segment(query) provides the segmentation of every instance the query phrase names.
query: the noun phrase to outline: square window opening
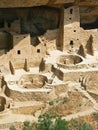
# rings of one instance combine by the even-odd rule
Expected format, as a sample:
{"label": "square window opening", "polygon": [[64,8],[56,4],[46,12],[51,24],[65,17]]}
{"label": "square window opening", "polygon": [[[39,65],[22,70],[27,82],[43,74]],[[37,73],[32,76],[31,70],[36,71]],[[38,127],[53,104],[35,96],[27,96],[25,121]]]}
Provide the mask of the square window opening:
{"label": "square window opening", "polygon": [[40,49],[37,49],[37,53],[40,53]]}

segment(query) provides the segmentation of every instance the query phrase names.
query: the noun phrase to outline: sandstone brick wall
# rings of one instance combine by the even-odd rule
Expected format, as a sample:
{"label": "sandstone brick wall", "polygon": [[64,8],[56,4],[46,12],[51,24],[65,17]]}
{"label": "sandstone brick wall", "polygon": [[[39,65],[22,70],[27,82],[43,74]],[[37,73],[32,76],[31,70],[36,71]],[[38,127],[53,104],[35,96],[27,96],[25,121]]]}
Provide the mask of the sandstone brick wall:
{"label": "sandstone brick wall", "polygon": [[89,90],[98,91],[98,86],[97,88],[98,84],[98,81],[96,77],[98,76],[98,71],[94,70],[90,71],[90,70],[83,71],[82,69],[75,71],[76,70],[72,71],[64,72],[63,71],[56,68],[53,69],[55,70],[53,70],[56,76],[61,80],[66,81],[64,82],[69,81],[76,82],[80,82],[81,79],[84,85],[85,84],[87,88],[87,90]]}
{"label": "sandstone brick wall", "polygon": [[18,91],[10,89],[7,87],[6,88],[6,95],[11,98],[15,101],[48,101],[49,97],[47,96],[49,96],[47,91],[40,92],[42,91],[36,92],[36,90],[34,91],[30,90],[32,91],[28,91],[28,88],[27,91],[23,92],[25,91]]}
{"label": "sandstone brick wall", "polygon": [[74,6],[70,7],[66,9],[64,9],[64,38],[63,45],[64,43],[63,48],[65,50],[67,50],[72,48],[77,49],[79,46],[79,39],[80,35],[79,37],[80,29],[79,30],[80,25],[80,20],[79,7],[77,6]]}

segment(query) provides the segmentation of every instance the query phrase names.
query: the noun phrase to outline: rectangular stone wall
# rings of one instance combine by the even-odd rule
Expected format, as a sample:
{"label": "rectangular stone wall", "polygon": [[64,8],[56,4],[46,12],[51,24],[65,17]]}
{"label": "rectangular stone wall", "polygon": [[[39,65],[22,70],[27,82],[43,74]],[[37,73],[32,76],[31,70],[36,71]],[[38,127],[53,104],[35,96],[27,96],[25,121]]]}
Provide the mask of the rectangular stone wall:
{"label": "rectangular stone wall", "polygon": [[59,79],[66,82],[71,81],[71,82],[75,82],[79,83],[79,82],[83,84],[84,85],[86,85],[88,91],[89,90],[98,91],[98,81],[96,77],[98,77],[98,71],[94,70],[90,71],[91,70],[82,70],[82,69],[75,71],[77,70],[72,71],[68,71],[68,68],[67,70],[68,72],[65,71],[64,73],[61,69],[60,71],[60,67],[59,69],[55,68],[52,70]]}
{"label": "rectangular stone wall", "polygon": [[80,82],[81,79],[83,81],[81,82],[84,86],[85,84],[88,91],[89,90],[98,91],[98,81],[96,77],[98,77],[98,71],[94,71],[96,70],[92,71],[78,71],[72,72],[64,73],[64,77],[63,80],[66,81]]}
{"label": "rectangular stone wall", "polygon": [[33,88],[33,90],[28,90],[27,88],[27,91],[20,91],[16,90],[18,91],[10,89],[9,89],[7,85],[5,92],[6,90],[6,95],[14,100],[14,101],[18,102],[29,101],[48,101],[49,99],[49,93],[47,93],[51,91],[46,90],[48,91],[44,91],[42,92],[43,91],[38,91],[38,93],[35,89],[35,92]]}
{"label": "rectangular stone wall", "polygon": [[77,49],[79,46],[79,42],[80,34],[79,36],[80,32],[80,20],[79,7],[77,6],[74,6],[70,7],[66,9],[64,9],[64,37],[63,41],[64,39],[63,43],[64,43],[63,49],[66,50]]}

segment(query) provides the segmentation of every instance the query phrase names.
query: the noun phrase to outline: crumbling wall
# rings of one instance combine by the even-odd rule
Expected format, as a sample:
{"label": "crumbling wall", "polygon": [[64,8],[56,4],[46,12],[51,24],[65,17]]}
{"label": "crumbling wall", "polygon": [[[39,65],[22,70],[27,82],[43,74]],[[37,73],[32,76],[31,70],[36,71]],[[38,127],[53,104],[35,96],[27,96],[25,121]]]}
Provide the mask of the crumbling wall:
{"label": "crumbling wall", "polygon": [[28,59],[31,55],[30,40],[30,35],[26,34],[28,35],[13,35],[13,50],[12,48],[11,53],[13,53],[13,55],[11,59],[14,65],[15,66],[17,66],[14,68],[21,67],[20,65],[22,65],[23,67],[25,59]]}
{"label": "crumbling wall", "polygon": [[81,86],[85,87],[86,90],[98,91],[98,86],[97,88],[98,84],[98,81],[96,77],[98,76],[98,71],[94,70],[90,71],[91,70],[88,70],[84,71],[86,70],[83,71],[82,69],[76,70],[71,71],[71,70],[67,72],[63,72],[63,71],[56,68],[54,68],[53,71],[56,76],[60,79],[66,82],[66,81],[79,82],[80,82]]}
{"label": "crumbling wall", "polygon": [[0,7],[4,8],[11,7],[28,7],[37,6],[51,4],[57,4],[68,3],[72,3],[75,1],[73,0],[65,0],[67,1],[63,0],[40,0],[42,1],[38,0],[28,0],[30,1],[25,0],[19,1],[21,0],[12,0],[14,1],[10,0],[6,1],[7,0],[1,0],[0,3]]}
{"label": "crumbling wall", "polygon": [[31,45],[30,35],[28,34],[21,35],[23,34],[19,35],[15,35],[11,36],[13,37],[12,43],[13,43],[12,47],[13,45],[13,49],[10,50],[10,52],[8,52],[5,56],[1,57],[0,57],[2,61],[2,58],[5,57],[6,61],[5,59],[4,62],[11,61],[15,68],[24,68],[25,60],[27,60],[28,66],[29,67],[35,66],[39,66],[39,65],[41,61],[42,57],[44,57],[46,53],[46,46],[45,46],[42,44],[41,43],[38,45],[36,47]]}
{"label": "crumbling wall", "polygon": [[92,44],[93,50],[93,51],[97,51],[98,49],[97,43],[98,39],[98,33],[97,29],[87,30],[83,30],[85,29],[80,28],[80,43],[84,46],[86,54],[87,52],[87,44],[90,37],[92,34],[93,40]]}
{"label": "crumbling wall", "polygon": [[76,71],[78,72],[72,72],[64,73],[64,75],[63,80],[66,81],[71,81],[80,82],[82,87],[84,87],[84,89],[89,90],[98,91],[98,87],[97,89],[98,84],[98,80],[96,78],[98,75],[98,71],[84,71],[86,72],[80,71]]}
{"label": "crumbling wall", "polygon": [[58,35],[59,29],[54,29],[56,30],[49,30],[43,35],[39,37],[39,41],[42,43],[43,43],[44,46],[46,46],[46,50],[49,54],[49,52],[57,49],[58,37]]}

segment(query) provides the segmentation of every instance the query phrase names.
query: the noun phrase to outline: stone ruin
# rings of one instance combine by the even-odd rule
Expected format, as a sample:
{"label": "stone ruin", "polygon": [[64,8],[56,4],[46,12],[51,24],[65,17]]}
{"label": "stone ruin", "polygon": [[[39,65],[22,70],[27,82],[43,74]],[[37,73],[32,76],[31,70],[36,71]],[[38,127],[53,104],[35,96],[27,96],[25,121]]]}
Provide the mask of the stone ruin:
{"label": "stone ruin", "polygon": [[[3,119],[0,119],[0,129],[8,128],[11,125],[16,122],[22,122],[27,119],[29,120],[36,119],[40,114],[53,112],[60,116],[65,117],[65,120],[71,114],[74,119],[74,112],[79,116],[79,112],[84,112],[89,109],[93,112],[98,111],[98,82],[97,78],[98,74],[98,14],[98,0],[55,0],[56,1],[48,0],[29,0],[24,2],[17,0],[9,1],[1,0],[0,3],[0,115]],[[63,104],[61,105],[65,98],[69,99],[67,105]],[[54,105],[49,107],[50,102],[53,101]],[[20,119],[16,116],[21,115]],[[56,107],[58,107],[58,112],[56,111]],[[4,128],[4,123],[6,125]],[[9,117],[9,120],[6,118]],[[81,101],[81,105],[79,104]]]}

